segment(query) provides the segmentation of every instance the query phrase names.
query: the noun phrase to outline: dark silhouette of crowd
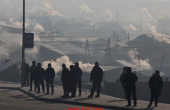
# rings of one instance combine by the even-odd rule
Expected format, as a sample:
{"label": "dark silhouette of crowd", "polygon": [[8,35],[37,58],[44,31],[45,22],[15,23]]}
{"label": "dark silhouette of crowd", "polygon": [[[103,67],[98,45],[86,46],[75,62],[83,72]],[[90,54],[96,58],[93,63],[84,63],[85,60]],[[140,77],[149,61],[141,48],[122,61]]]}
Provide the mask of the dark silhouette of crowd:
{"label": "dark silhouette of crowd", "polygon": [[[49,84],[51,87],[51,93],[53,96],[54,90],[54,83],[55,71],[52,67],[50,63],[49,62],[48,67],[45,71],[41,66],[41,63],[37,63],[36,65],[36,61],[32,61],[32,64],[30,68],[29,69],[30,75],[26,77],[28,78],[25,79],[30,79],[30,88],[29,92],[33,91],[32,90],[32,85],[34,82],[34,91],[38,93],[42,92],[40,91],[40,86],[42,87],[42,91],[44,94],[45,92],[45,87],[44,80],[46,80],[47,92],[46,94],[49,94]],[[31,76],[30,77],[30,78],[27,77]]]}
{"label": "dark silhouette of crowd", "polygon": [[[138,78],[135,71],[133,73],[131,67],[125,67],[124,66],[123,71],[120,77],[120,81],[122,85],[124,92],[125,98],[128,102],[127,107],[131,106],[131,96],[132,96],[134,104],[133,105],[133,106],[137,106],[137,102],[136,89],[136,83],[138,80]],[[149,87],[151,91],[151,95],[150,102],[148,106],[149,107],[153,106],[152,105],[153,100],[155,99],[155,107],[159,106],[158,105],[158,97],[161,93],[161,90],[163,86],[163,81],[161,75],[160,77],[160,73],[157,69],[156,71],[151,77],[149,81]]]}
{"label": "dark silhouette of crowd", "polygon": [[[54,93],[54,85],[55,71],[50,63],[48,65],[47,69],[45,70],[41,67],[41,63],[36,63],[36,61],[32,61],[32,63],[31,67],[26,63],[25,62],[24,69],[25,69],[24,80],[25,86],[29,86],[30,84],[30,88],[29,92],[33,91],[32,90],[33,84],[34,82],[34,92],[40,93],[42,87],[42,92],[45,93],[45,86],[44,81],[46,81],[46,95],[49,95],[50,88],[51,86],[51,95],[55,94]],[[64,63],[63,65],[62,63],[61,79],[63,87],[63,93],[64,93],[62,97],[76,97],[76,91],[78,86],[79,94],[80,97],[82,94],[82,77],[83,73],[80,67],[78,62],[76,62],[75,65],[70,65],[69,70]],[[124,92],[125,98],[128,102],[127,107],[131,106],[131,97],[133,100],[133,106],[137,106],[136,84],[138,80],[138,78],[135,71],[133,73],[131,67],[124,67],[122,73],[120,77],[120,81],[122,85]],[[163,81],[159,71],[157,70],[151,77],[149,81],[149,87],[151,91],[151,95],[150,102],[148,106],[149,107],[153,106],[152,105],[153,100],[155,100],[155,107],[159,106],[158,105],[158,98],[161,93],[161,90],[163,86]],[[92,69],[90,76],[90,81],[92,84],[91,91],[89,95],[87,97],[92,98],[96,89],[97,89],[97,93],[95,96],[96,98],[100,97],[102,78],[103,80],[103,71],[98,62],[95,62],[95,66]],[[22,70],[23,66],[21,66]]]}

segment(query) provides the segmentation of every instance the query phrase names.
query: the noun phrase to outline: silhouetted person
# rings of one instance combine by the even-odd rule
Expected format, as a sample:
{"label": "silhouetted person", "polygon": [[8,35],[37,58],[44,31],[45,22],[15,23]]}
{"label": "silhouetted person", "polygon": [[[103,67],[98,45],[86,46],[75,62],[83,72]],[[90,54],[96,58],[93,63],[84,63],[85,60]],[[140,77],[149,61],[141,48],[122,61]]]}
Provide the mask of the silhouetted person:
{"label": "silhouetted person", "polygon": [[125,97],[126,101],[127,99],[127,93],[126,88],[125,84],[126,86],[125,80],[125,76],[127,72],[127,67],[125,67],[124,66],[123,71],[120,77],[120,81],[122,85],[124,91]]}
{"label": "silhouetted person", "polygon": [[69,72],[70,78],[69,76],[70,80],[69,79],[70,83],[70,92],[72,93],[71,97],[75,97],[76,89],[76,78],[75,67],[72,65],[70,65],[70,74]]}
{"label": "silhouetted person", "polygon": [[41,63],[39,63],[37,64],[36,75],[36,85],[38,89],[38,93],[40,93],[40,84],[41,84],[43,92],[44,94],[45,90],[44,81],[44,76],[45,72],[43,68],[41,67]]}
{"label": "silhouetted person", "polygon": [[149,81],[149,88],[151,89],[151,93],[150,104],[148,106],[150,107],[151,106],[154,99],[155,99],[155,107],[157,107],[158,103],[158,97],[161,93],[161,90],[163,86],[163,81],[161,75],[160,77],[160,72],[157,70],[151,77]]}
{"label": "silhouetted person", "polygon": [[51,87],[51,93],[53,96],[54,90],[54,83],[55,71],[51,66],[50,62],[48,65],[48,67],[45,72],[45,76],[47,87],[47,93],[45,94],[49,94],[49,84]]}
{"label": "silhouetted person", "polygon": [[97,62],[96,62],[94,67],[91,72],[90,81],[91,82],[93,83],[92,86],[90,95],[87,97],[90,97],[88,98],[93,97],[95,89],[97,88],[97,95],[94,97],[99,97],[100,96],[101,84],[103,76],[103,70],[99,67],[99,63]]}
{"label": "silhouetted person", "polygon": [[138,79],[136,75],[137,74],[132,73],[132,71],[131,67],[128,67],[127,70],[127,72],[124,78],[125,80],[125,85],[126,83],[125,87],[127,92],[127,96],[128,104],[127,106],[131,106],[131,94],[132,94],[134,102],[134,106],[138,105],[137,104],[136,91],[136,84],[135,84]]}
{"label": "silhouetted person", "polygon": [[[29,84],[29,65],[24,61],[25,64],[24,65],[25,66],[24,69],[24,86],[27,86],[28,88]],[[21,67],[21,70],[23,68],[23,64]]]}
{"label": "silhouetted person", "polygon": [[35,93],[36,91],[35,79],[36,73],[36,67],[37,69],[36,65],[36,61],[32,61],[32,65],[29,70],[30,72],[30,90],[28,91],[32,91],[32,84],[34,80],[35,89]]}
{"label": "silhouetted person", "polygon": [[70,74],[68,69],[64,63],[62,66],[63,69],[62,70],[61,78],[63,86],[64,94],[62,97],[69,97],[69,82],[70,84],[69,78],[69,74]]}
{"label": "silhouetted person", "polygon": [[81,68],[80,68],[78,63],[76,61],[75,65],[75,69],[76,77],[76,87],[78,84],[79,92],[79,96],[81,96],[82,90],[81,77],[83,73],[82,72]]}

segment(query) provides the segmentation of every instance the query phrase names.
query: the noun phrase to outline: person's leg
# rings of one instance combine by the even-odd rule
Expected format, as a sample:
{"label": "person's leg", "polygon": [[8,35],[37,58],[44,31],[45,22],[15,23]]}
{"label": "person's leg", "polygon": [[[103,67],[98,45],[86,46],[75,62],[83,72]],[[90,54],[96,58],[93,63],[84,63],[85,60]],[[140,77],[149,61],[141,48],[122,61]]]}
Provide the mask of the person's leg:
{"label": "person's leg", "polygon": [[123,88],[126,101],[127,99],[127,92],[125,86],[123,86]]}
{"label": "person's leg", "polygon": [[40,82],[38,81],[36,81],[36,88],[38,89],[38,93],[40,93]]}
{"label": "person's leg", "polygon": [[153,90],[151,90],[151,94],[150,103],[148,106],[150,107],[151,106],[155,96],[155,94]]}
{"label": "person's leg", "polygon": [[79,92],[79,96],[81,96],[82,90],[81,78],[80,80],[79,78],[78,82]]}
{"label": "person's leg", "polygon": [[159,106],[158,105],[158,95],[155,95],[155,107]]}
{"label": "person's leg", "polygon": [[98,82],[97,85],[97,93],[96,97],[99,97],[100,96],[101,86],[101,82]]}
{"label": "person's leg", "polygon": [[69,91],[67,89],[66,93],[66,97],[69,97]]}
{"label": "person's leg", "polygon": [[76,95],[76,86],[77,88],[76,84],[77,86],[77,81],[75,81],[74,80],[73,85],[72,97],[75,97]]}
{"label": "person's leg", "polygon": [[29,88],[29,75],[27,78],[27,85]]}
{"label": "person's leg", "polygon": [[134,106],[138,105],[137,104],[137,99],[136,94],[136,90],[132,90],[132,93],[134,102]]}
{"label": "person's leg", "polygon": [[93,97],[95,89],[96,89],[96,84],[97,83],[93,82],[90,95],[89,96],[89,97]]}
{"label": "person's leg", "polygon": [[75,89],[75,94],[76,94],[78,82],[78,81],[77,79],[73,85]]}
{"label": "person's leg", "polygon": [[50,82],[46,81],[47,87],[47,93],[45,94],[49,94],[49,83]]}
{"label": "person's leg", "polygon": [[131,90],[127,89],[126,88],[127,92],[127,96],[128,104],[127,106],[131,106]]}
{"label": "person's leg", "polygon": [[44,81],[41,81],[41,84],[42,88],[44,94],[45,92],[45,90]]}
{"label": "person's leg", "polygon": [[28,91],[32,91],[32,87],[33,79],[34,78],[30,77],[30,90]]}
{"label": "person's leg", "polygon": [[34,81],[34,91],[36,92],[38,88],[37,87],[35,80]]}
{"label": "person's leg", "polygon": [[51,93],[53,96],[54,92],[54,82],[52,80],[50,84],[51,84]]}
{"label": "person's leg", "polygon": [[63,91],[64,95],[61,97],[66,97],[67,95],[67,88],[64,81],[62,82],[63,86]]}

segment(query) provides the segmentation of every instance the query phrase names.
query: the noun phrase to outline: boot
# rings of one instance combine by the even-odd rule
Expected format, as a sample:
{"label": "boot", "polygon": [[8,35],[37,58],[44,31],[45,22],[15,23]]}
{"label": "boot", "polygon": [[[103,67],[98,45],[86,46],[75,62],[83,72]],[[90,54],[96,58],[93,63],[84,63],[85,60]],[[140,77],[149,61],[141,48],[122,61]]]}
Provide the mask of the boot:
{"label": "boot", "polygon": [[101,96],[99,95],[95,95],[95,98],[99,98]]}
{"label": "boot", "polygon": [[90,94],[88,97],[91,98],[94,96]]}
{"label": "boot", "polygon": [[79,98],[81,96],[81,92],[79,92]]}

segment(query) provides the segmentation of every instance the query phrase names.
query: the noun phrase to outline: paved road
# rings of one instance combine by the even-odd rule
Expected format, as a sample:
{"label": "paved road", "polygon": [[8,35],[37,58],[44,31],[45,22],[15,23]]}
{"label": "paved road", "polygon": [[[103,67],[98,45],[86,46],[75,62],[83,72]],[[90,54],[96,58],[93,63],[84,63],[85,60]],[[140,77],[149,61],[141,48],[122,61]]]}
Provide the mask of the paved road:
{"label": "paved road", "polygon": [[[2,89],[1,87],[0,92],[0,110],[68,110],[68,108],[78,108],[82,108],[82,106],[77,106],[65,104],[57,103],[52,103],[39,101],[32,98],[21,92],[17,90],[9,89]],[[109,109],[105,109],[103,110],[107,110]],[[81,110],[83,109],[79,109]],[[90,110],[92,110],[91,108]]]}

